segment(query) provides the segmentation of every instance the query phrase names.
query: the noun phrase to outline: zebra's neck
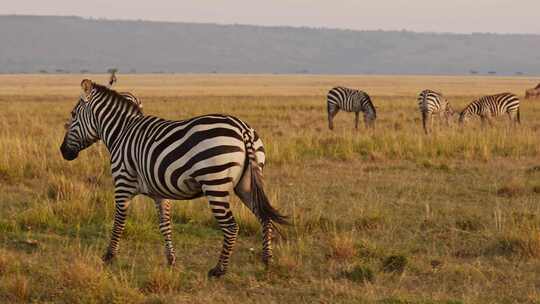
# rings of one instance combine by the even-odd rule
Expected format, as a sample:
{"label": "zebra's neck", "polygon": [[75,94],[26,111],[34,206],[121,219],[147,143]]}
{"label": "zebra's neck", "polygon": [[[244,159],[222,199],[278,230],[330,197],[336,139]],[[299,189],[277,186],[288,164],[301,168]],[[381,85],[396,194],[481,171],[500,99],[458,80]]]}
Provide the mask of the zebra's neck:
{"label": "zebra's neck", "polygon": [[143,115],[131,104],[129,102],[122,100],[115,96],[106,96],[108,97],[96,102],[93,106],[93,111],[99,137],[107,147],[111,155],[115,151],[122,137],[127,126],[132,123],[134,119]]}
{"label": "zebra's neck", "polygon": [[466,107],[463,112],[466,115],[474,115],[478,114],[480,106],[480,105],[479,101],[475,101]]}

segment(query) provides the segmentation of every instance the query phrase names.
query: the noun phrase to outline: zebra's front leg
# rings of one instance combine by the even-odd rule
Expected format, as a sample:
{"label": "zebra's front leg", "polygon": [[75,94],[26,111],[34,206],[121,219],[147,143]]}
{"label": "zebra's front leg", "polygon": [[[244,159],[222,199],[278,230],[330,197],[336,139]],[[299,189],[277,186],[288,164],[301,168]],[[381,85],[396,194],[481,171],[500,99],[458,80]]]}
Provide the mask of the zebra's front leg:
{"label": "zebra's front leg", "polygon": [[358,130],[359,118],[359,112],[355,112],[355,129]]}
{"label": "zebra's front leg", "polygon": [[116,193],[114,222],[112,230],[110,242],[108,247],[105,253],[101,259],[106,263],[110,263],[116,255],[118,250],[120,240],[124,231],[128,208],[130,203],[129,199],[132,197],[126,197],[120,194]]}
{"label": "zebra's front leg", "polygon": [[165,244],[165,252],[168,263],[171,267],[175,265],[176,259],[175,250],[173,246],[172,242],[171,217],[171,205],[170,201],[161,199],[155,199],[155,202],[158,215],[159,223],[159,229],[164,238]]}
{"label": "zebra's front leg", "polygon": [[327,110],[328,118],[329,129],[331,130],[335,129],[334,128],[333,120],[335,116],[336,116],[339,111],[339,109],[334,107],[330,107],[330,105]]}
{"label": "zebra's front leg", "polygon": [[481,120],[481,126],[483,130],[486,126],[486,117],[484,116],[480,116]]}
{"label": "zebra's front leg", "polygon": [[493,127],[494,126],[492,118],[490,116],[486,116],[486,119],[490,127]]}
{"label": "zebra's front leg", "polygon": [[224,235],[222,250],[217,265],[208,272],[208,277],[219,277],[223,275],[227,272],[230,257],[234,247],[237,237],[239,228],[230,209],[229,200],[229,190],[215,189],[208,189],[203,190],[208,199],[213,214]]}

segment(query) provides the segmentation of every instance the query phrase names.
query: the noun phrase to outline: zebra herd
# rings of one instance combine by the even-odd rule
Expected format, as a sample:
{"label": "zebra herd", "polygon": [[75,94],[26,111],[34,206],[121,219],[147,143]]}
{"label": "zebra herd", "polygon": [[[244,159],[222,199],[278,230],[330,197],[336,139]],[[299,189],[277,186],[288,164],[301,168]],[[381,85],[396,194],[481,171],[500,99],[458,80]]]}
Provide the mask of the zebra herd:
{"label": "zebra herd", "polygon": [[[370,97],[366,92],[343,87],[334,87],[327,93],[327,109],[329,129],[333,130],[334,127],[333,120],[337,113],[341,110],[355,113],[355,128],[358,128],[359,113],[364,112],[364,121],[367,127],[373,127],[376,117],[376,111]],[[459,123],[462,124],[472,116],[478,116],[481,120],[484,126],[486,122],[492,125],[492,118],[500,115],[507,114],[511,124],[520,123],[519,100],[517,96],[511,93],[503,93],[499,94],[484,96],[475,100],[465,107],[463,111],[459,114]],[[422,122],[423,128],[426,134],[431,133],[433,121],[432,116],[437,115],[448,125],[451,117],[456,113],[452,108],[449,102],[441,93],[427,89],[420,92],[418,99],[418,105],[422,118]]]}
{"label": "zebra herd", "polygon": [[[112,90],[117,78],[113,74],[107,87],[85,79],[81,83],[82,93],[65,126],[66,132],[59,151],[67,161],[75,160],[82,151],[101,139],[109,151],[114,188],[115,211],[113,227],[108,247],[102,258],[104,262],[111,262],[118,252],[119,245],[126,223],[127,212],[132,198],[140,193],[152,198],[158,213],[160,231],[165,243],[165,252],[168,263],[174,266],[176,257],[171,235],[171,205],[169,200],[188,200],[205,196],[209,203],[211,211],[224,235],[221,253],[216,265],[208,272],[208,276],[217,277],[226,274],[239,229],[230,207],[230,198],[234,192],[258,219],[263,230],[262,261],[267,267],[272,260],[272,240],[274,231],[278,232],[276,224],[288,224],[288,219],[272,206],[263,188],[263,168],[265,164],[265,150],[261,139],[255,130],[245,122],[235,117],[221,114],[210,114],[183,120],[173,121],[143,114],[141,103],[133,94]],[[333,119],[339,110],[356,113],[355,127],[358,128],[359,112],[363,113],[365,125],[373,128],[377,113],[368,93],[342,87],[336,87],[329,91],[327,103],[329,128],[333,130]],[[506,93],[481,98],[472,102],[460,113],[460,123],[475,114],[491,124],[491,117],[507,113],[511,120],[519,121],[519,101],[515,95]],[[426,134],[430,129],[431,115],[440,115],[448,119],[454,112],[442,94],[426,89],[417,97]]]}

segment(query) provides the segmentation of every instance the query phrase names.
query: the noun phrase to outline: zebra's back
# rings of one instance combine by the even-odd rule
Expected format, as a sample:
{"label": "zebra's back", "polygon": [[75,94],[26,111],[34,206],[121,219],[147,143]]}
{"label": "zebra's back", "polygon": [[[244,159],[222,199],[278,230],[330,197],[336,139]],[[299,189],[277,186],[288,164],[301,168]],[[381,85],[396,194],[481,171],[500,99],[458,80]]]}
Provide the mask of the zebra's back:
{"label": "zebra's back", "polygon": [[478,114],[489,114],[493,116],[497,116],[506,113],[510,113],[517,112],[519,108],[519,98],[514,94],[508,92],[497,94],[484,96],[473,102],[467,107],[473,109],[471,110],[476,110]]}
{"label": "zebra's back", "polygon": [[520,103],[519,98],[515,95],[511,93],[501,93],[499,94],[484,96],[475,100],[465,107],[460,116],[459,121],[462,125],[470,116],[479,116],[482,120],[483,126],[487,120],[491,126],[491,117],[495,117],[506,113],[512,123],[520,123],[520,113],[519,109]]}
{"label": "zebra's back", "polygon": [[341,110],[348,112],[359,112],[364,111],[368,108],[374,108],[372,104],[371,100],[369,96],[366,92],[358,90],[341,87],[334,87],[328,92],[327,97],[327,102],[329,107],[335,107]]}

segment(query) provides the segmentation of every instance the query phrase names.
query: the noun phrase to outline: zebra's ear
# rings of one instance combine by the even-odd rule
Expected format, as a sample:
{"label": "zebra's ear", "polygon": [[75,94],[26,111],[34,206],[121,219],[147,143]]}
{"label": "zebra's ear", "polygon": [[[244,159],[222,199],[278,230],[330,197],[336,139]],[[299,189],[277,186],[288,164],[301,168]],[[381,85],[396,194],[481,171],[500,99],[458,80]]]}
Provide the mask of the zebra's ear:
{"label": "zebra's ear", "polygon": [[87,79],[83,79],[81,83],[81,87],[83,91],[83,96],[85,101],[88,101],[88,98],[93,88],[93,84],[91,80]]}

